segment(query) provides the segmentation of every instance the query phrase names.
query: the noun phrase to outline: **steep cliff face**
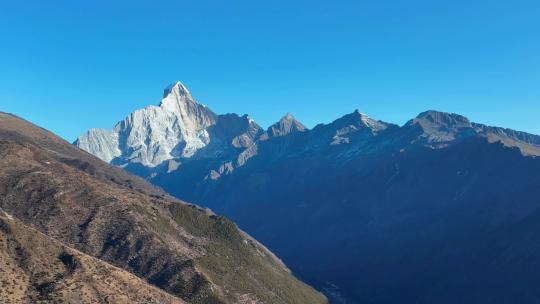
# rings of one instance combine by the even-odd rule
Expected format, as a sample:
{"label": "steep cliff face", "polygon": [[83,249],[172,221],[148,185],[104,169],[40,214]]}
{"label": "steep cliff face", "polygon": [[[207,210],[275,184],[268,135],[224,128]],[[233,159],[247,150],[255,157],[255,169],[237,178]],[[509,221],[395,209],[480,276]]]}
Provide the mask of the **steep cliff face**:
{"label": "steep cliff face", "polygon": [[[236,227],[234,223],[207,210],[176,200],[142,180],[106,163],[75,147],[46,131],[11,115],[0,113],[0,209],[19,223],[31,227],[45,237],[53,239],[71,255],[84,255],[98,259],[138,278],[147,285],[146,290],[156,290],[154,299],[169,299],[194,303],[325,303],[324,297],[292,276],[288,269],[266,248]],[[86,286],[93,286],[96,282],[86,281],[83,276],[76,279]],[[45,289],[41,295],[55,297],[55,289]],[[56,261],[58,256],[42,256],[43,261]],[[31,279],[39,279],[37,274],[30,271],[24,273]],[[16,234],[5,232],[7,237],[22,241]],[[43,253],[59,253],[56,247]],[[28,259],[39,259],[32,255]]]}
{"label": "steep cliff face", "polygon": [[163,98],[159,106],[151,106],[135,111],[123,120],[117,123],[113,130],[91,129],[76,140],[75,145],[104,160],[120,166],[125,166],[129,164],[136,164],[152,168],[160,165],[169,160],[183,160],[195,158],[214,157],[221,154],[230,149],[247,147],[251,145],[260,131],[260,127],[246,116],[241,117],[235,114],[223,115],[217,115],[205,106],[196,102],[182,83],[176,82],[165,89]]}
{"label": "steep cliff face", "polygon": [[165,89],[163,99],[159,106],[150,106],[132,113],[126,118],[115,126],[112,130],[92,129],[77,139],[76,145],[106,161],[121,165],[130,162],[140,163],[145,166],[154,167],[169,159],[176,157],[191,157],[198,150],[206,146],[209,142],[209,135],[206,129],[216,123],[217,115],[204,106],[195,102],[189,92],[181,83],[177,82]]}

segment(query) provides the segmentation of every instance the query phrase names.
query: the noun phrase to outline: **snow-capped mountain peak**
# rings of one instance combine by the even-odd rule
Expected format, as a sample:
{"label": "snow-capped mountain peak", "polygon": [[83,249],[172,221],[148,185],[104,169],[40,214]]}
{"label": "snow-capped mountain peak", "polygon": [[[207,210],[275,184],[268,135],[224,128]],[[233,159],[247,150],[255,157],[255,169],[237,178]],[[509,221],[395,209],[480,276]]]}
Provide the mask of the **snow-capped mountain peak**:
{"label": "snow-capped mountain peak", "polygon": [[185,95],[191,95],[189,91],[184,84],[179,81],[176,81],[165,88],[164,91],[163,98],[164,98],[171,94],[174,94],[178,96]]}
{"label": "snow-capped mountain peak", "polygon": [[198,104],[193,98],[188,89],[179,81],[178,81],[166,87],[164,91],[163,98],[159,106],[165,110],[173,112],[177,112],[189,105],[193,106]]}
{"label": "snow-capped mountain peak", "polygon": [[111,130],[93,129],[80,136],[76,141],[76,145],[106,161],[121,165],[129,163],[140,163],[145,166],[154,167],[169,159],[178,158],[190,158],[199,150],[209,144],[210,138],[207,128],[215,124],[218,116],[205,106],[199,104],[194,100],[189,91],[181,82],[176,82],[165,89],[163,98],[158,107],[152,106],[137,110],[121,121]]}

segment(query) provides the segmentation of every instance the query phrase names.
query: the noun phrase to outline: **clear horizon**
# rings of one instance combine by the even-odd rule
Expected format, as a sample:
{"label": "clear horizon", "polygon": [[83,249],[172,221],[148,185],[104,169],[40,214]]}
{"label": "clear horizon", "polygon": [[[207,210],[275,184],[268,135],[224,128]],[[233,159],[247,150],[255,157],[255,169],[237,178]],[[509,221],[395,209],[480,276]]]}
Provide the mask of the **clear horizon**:
{"label": "clear horizon", "polygon": [[153,3],[126,1],[81,3],[57,2],[53,5],[37,1],[0,4],[0,67],[0,111],[10,112],[50,130],[71,142],[89,128],[109,128],[134,110],[159,103],[164,87],[177,80],[185,84],[197,101],[206,105],[218,114],[229,113],[247,114],[265,128],[289,112],[310,128],[319,123],[328,123],[356,109],[374,118],[401,125],[425,110],[435,110],[460,114],[475,122],[539,134],[540,96],[540,19],[540,2],[523,0],[510,3],[494,3],[490,1],[458,1],[442,4],[416,0],[401,4],[383,1],[377,3],[345,1],[338,6],[332,3],[303,1],[264,3],[241,1],[230,4],[214,1],[199,3],[161,1]]}

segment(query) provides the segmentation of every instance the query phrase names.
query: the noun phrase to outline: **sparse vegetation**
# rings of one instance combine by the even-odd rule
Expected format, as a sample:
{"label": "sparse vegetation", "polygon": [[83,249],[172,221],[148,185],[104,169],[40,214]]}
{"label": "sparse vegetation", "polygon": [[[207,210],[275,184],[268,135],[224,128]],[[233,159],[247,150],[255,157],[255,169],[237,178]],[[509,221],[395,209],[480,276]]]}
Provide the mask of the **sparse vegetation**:
{"label": "sparse vegetation", "polygon": [[325,303],[324,297],[292,276],[282,264],[268,251],[237,229],[236,225],[223,217],[212,215],[207,211],[175,200],[140,179],[102,162],[45,131],[14,117],[0,113],[0,219],[0,236],[5,236],[0,246],[1,260],[7,262],[0,267],[9,272],[5,277],[16,280],[24,288],[12,288],[13,282],[7,280],[5,294],[12,292],[11,299],[28,299],[32,302],[64,300],[69,303],[94,303],[106,298],[112,303],[161,303],[186,301],[193,304],[204,303]]}

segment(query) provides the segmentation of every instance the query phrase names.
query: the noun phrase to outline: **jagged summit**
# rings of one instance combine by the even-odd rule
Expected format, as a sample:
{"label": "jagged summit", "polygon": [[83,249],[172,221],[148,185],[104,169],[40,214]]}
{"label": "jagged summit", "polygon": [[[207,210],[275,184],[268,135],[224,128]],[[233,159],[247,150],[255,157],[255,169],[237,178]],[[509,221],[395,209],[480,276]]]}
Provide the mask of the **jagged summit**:
{"label": "jagged summit", "polygon": [[359,129],[366,128],[370,129],[375,132],[386,129],[390,125],[386,123],[378,120],[372,119],[372,118],[356,109],[356,110],[349,114],[345,115],[331,123],[330,126],[333,126],[335,128],[348,128]]}
{"label": "jagged summit", "polygon": [[188,159],[226,153],[227,151],[247,147],[253,144],[254,139],[262,132],[257,124],[246,115],[240,117],[236,115],[217,115],[205,106],[196,102],[187,88],[180,82],[175,82],[167,87],[164,91],[164,96],[159,106],[150,106],[135,111],[116,124],[112,130],[98,129],[92,129],[82,135],[75,141],[75,145],[105,161],[124,167],[129,165],[153,168],[171,160],[184,161]]}
{"label": "jagged summit", "polygon": [[294,118],[294,117],[291,113],[287,113],[286,115],[282,117],[279,121],[268,128],[267,132],[269,136],[274,137],[287,135],[293,133],[306,131],[308,129],[304,125]]}
{"label": "jagged summit", "polygon": [[279,120],[282,121],[289,120],[293,120],[295,119],[293,115],[289,112],[288,112]]}
{"label": "jagged summit", "polygon": [[216,123],[217,115],[209,109],[195,101],[185,86],[179,81],[167,87],[164,91],[164,97],[158,107],[152,106],[137,110],[121,121],[111,130],[93,129],[82,135],[75,141],[76,145],[106,161],[121,165],[129,163],[139,163],[145,166],[154,167],[170,159],[182,157],[191,157],[199,150],[206,146],[210,141],[209,135],[206,129]]}
{"label": "jagged summit", "polygon": [[170,94],[175,94],[179,96],[182,95],[190,95],[190,93],[186,86],[182,83],[180,81],[176,81],[168,86],[164,89],[163,98],[167,97]]}
{"label": "jagged summit", "polygon": [[[187,88],[179,81],[177,81],[164,89],[163,99],[158,106],[169,111],[178,112],[182,111],[182,108],[190,107],[193,108],[200,107],[204,107],[196,102]],[[189,109],[183,109],[184,112],[191,110]]]}

